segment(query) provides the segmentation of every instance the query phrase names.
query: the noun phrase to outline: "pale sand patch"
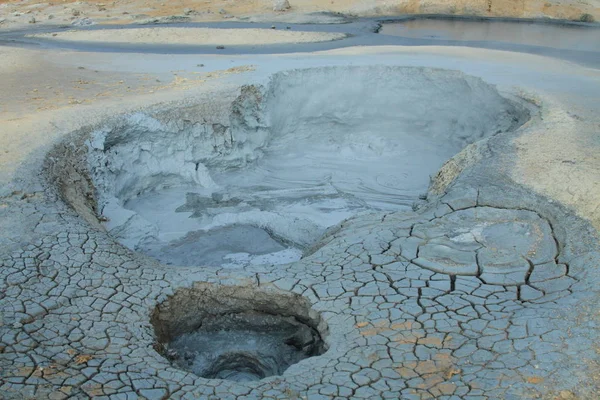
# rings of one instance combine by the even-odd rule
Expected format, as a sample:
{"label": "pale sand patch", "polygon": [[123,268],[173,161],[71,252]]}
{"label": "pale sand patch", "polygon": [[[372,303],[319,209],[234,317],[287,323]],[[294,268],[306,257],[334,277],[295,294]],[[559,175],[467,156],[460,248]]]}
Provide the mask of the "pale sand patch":
{"label": "pale sand patch", "polygon": [[511,177],[517,182],[533,188],[537,192],[573,208],[580,216],[589,220],[596,229],[600,230],[600,156],[598,136],[593,125],[576,114],[568,112],[559,104],[545,97],[542,101],[542,120],[530,131],[515,140],[517,158]]}
{"label": "pale sand patch", "polygon": [[31,37],[55,39],[63,41],[73,41],[95,43],[101,42],[118,43],[168,44],[189,45],[258,45],[317,42],[337,40],[345,38],[347,34],[339,33],[313,32],[263,29],[230,29],[154,27],[151,28],[117,29],[99,30],[74,30],[55,33],[33,34],[26,36]]}
{"label": "pale sand patch", "polygon": [[[50,52],[33,49],[0,46],[0,198],[8,181],[19,177],[18,169],[21,163],[59,136],[82,126],[93,124],[109,116],[162,102],[180,100],[189,94],[213,90],[229,85],[223,78],[233,75],[252,72],[255,67],[251,65],[239,65],[224,69],[179,71],[175,74],[168,69],[161,73],[149,72],[136,68],[112,68],[108,70],[94,70],[92,65],[103,59],[111,60],[115,53],[97,53],[75,52],[58,50]],[[147,56],[138,54],[127,57],[141,61]],[[80,67],[82,60],[94,60]],[[167,55],[153,59],[165,59],[173,56]],[[36,156],[43,157],[42,152]]]}

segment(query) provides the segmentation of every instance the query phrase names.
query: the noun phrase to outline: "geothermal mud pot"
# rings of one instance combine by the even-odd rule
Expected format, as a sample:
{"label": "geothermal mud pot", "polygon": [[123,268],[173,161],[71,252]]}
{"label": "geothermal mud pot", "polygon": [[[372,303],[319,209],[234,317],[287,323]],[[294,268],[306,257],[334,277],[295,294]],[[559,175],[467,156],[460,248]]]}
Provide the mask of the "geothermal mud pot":
{"label": "geothermal mud pot", "polygon": [[[318,315],[312,315],[307,301],[298,297],[277,295],[269,296],[259,292],[238,293],[235,289],[226,287],[214,292],[195,290],[184,290],[155,310],[152,320],[158,339],[159,351],[181,368],[206,378],[245,381],[257,380],[274,375],[280,375],[291,365],[305,358],[322,354],[325,348],[321,335],[317,329],[325,330]],[[279,297],[288,307],[282,309],[280,301],[272,297]]]}
{"label": "geothermal mud pot", "polygon": [[245,86],[234,102],[225,123],[206,123],[183,119],[166,121],[142,114],[131,116],[118,124],[93,133],[89,162],[95,187],[99,190],[99,209],[108,220],[106,225],[111,235],[128,247],[148,254],[167,264],[184,265],[220,265],[234,268],[254,264],[283,264],[300,259],[303,251],[318,241],[328,228],[360,212],[408,209],[426,190],[431,177],[445,161],[469,144],[491,135],[516,129],[526,118],[526,112],[516,104],[500,96],[494,88],[475,78],[456,72],[378,67],[358,68],[330,68],[279,73],[264,87]]}
{"label": "geothermal mud pot", "polygon": [[478,78],[447,70],[374,66],[322,68],[281,72],[261,82],[123,116],[74,132],[48,154],[44,169],[45,195],[19,201],[20,213],[39,217],[31,244],[1,256],[5,292],[0,297],[5,314],[1,329],[3,366],[0,390],[7,397],[59,398],[320,399],[492,399],[553,398],[575,394],[591,399],[599,390],[590,370],[597,367],[593,345],[599,341],[594,309],[598,308],[598,248],[592,228],[567,210],[514,184],[503,172],[513,150],[512,139],[534,126],[540,115],[535,105],[498,91]]}

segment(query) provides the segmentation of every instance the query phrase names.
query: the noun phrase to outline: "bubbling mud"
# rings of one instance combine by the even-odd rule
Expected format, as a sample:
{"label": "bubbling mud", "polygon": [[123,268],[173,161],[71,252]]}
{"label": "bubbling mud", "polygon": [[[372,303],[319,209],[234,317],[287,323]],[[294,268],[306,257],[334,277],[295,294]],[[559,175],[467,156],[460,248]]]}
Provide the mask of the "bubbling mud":
{"label": "bubbling mud", "polygon": [[324,341],[327,329],[319,314],[312,310],[307,300],[298,295],[277,292],[269,293],[250,288],[199,284],[190,289],[182,289],[155,309],[152,319],[158,341],[155,348],[174,365],[207,379],[224,379],[238,381],[253,381],[276,375],[282,375],[290,366],[307,358],[323,354],[327,347]]}

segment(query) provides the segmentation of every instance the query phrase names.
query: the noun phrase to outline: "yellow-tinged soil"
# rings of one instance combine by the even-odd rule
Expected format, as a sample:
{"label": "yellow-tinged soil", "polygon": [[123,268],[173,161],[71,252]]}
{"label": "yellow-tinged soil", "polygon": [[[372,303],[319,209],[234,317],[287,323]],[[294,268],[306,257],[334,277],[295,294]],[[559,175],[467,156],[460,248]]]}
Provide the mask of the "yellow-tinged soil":
{"label": "yellow-tinged soil", "polygon": [[80,1],[68,0],[37,2],[29,0],[0,0],[0,29],[30,23],[34,19],[35,23],[54,24],[67,24],[82,18],[90,18],[96,23],[122,24],[139,23],[154,18],[177,16],[185,16],[190,21],[220,21],[257,15],[276,16],[286,13],[334,12],[362,16],[375,16],[405,14],[423,14],[434,13],[499,17],[535,18],[542,17],[573,20],[580,20],[586,13],[596,20],[600,20],[600,0],[399,0],[290,0],[291,8],[284,12],[274,12],[272,0],[153,0]]}

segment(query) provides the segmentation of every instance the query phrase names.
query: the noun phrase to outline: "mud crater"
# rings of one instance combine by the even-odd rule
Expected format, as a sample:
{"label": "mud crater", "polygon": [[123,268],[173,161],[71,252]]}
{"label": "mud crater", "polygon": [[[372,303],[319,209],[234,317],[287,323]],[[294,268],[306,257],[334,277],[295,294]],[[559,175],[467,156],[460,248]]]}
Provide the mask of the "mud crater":
{"label": "mud crater", "polygon": [[515,130],[529,118],[528,111],[516,102],[502,97],[494,87],[477,78],[454,71],[407,67],[370,66],[366,67],[330,67],[288,71],[275,74],[266,84],[245,86],[230,99],[209,99],[202,104],[185,109],[132,114],[92,132],[89,142],[88,167],[97,192],[98,208],[107,221],[105,226],[112,236],[125,246],[152,256],[164,263],[178,265],[207,265],[240,268],[254,264],[283,264],[296,261],[319,240],[328,228],[360,213],[409,209],[427,189],[431,178],[444,162],[470,144],[495,134]]}
{"label": "mud crater", "polygon": [[208,285],[197,285],[193,288],[181,290],[156,308],[151,319],[157,338],[155,349],[175,366],[207,379],[224,379],[238,381],[252,381],[283,374],[290,366],[307,358],[323,354],[328,349],[324,339],[328,329],[319,314],[311,310],[308,301],[300,296],[277,292],[269,293],[248,288],[224,287],[215,287]]}

